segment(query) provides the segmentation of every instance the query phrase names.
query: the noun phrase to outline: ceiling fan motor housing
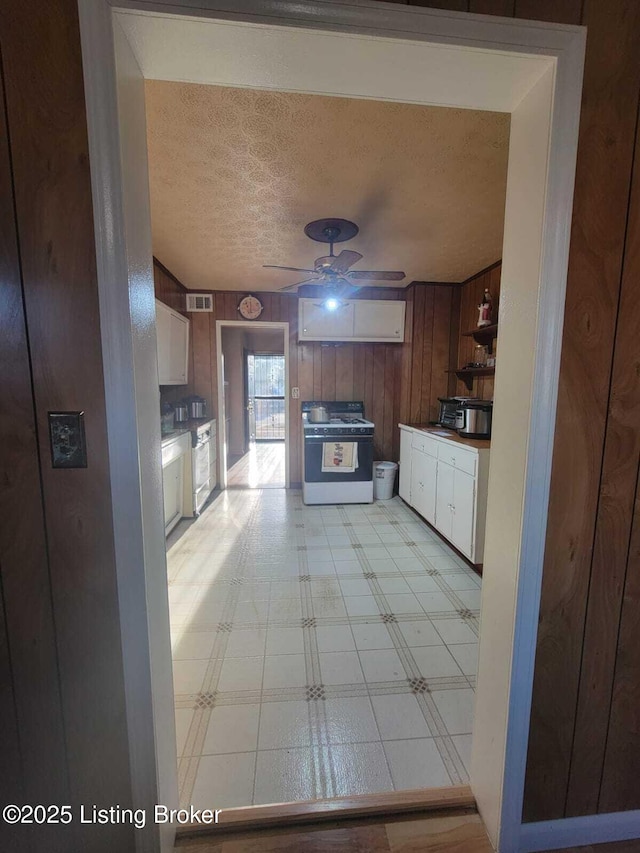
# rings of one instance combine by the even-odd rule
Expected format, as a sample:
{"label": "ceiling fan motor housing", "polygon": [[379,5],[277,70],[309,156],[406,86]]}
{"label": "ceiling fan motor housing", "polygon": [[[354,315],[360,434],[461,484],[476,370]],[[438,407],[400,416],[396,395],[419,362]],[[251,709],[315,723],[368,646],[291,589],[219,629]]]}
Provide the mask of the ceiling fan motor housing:
{"label": "ceiling fan motor housing", "polygon": [[329,243],[331,246],[331,256],[333,253],[333,244],[350,240],[358,234],[359,230],[358,226],[354,223],[348,220],[337,218],[324,218],[309,223],[304,227],[304,232],[309,238],[319,242]]}
{"label": "ceiling fan motor housing", "polygon": [[292,290],[303,284],[314,283],[324,283],[333,286],[340,284],[350,289],[365,285],[356,284],[355,279],[369,282],[378,280],[397,281],[405,278],[405,273],[398,271],[350,271],[351,266],[363,257],[359,252],[343,249],[337,257],[334,253],[334,243],[345,242],[359,234],[359,228],[354,222],[339,218],[325,218],[309,222],[304,229],[304,234],[314,241],[328,243],[330,247],[329,255],[315,259],[313,270],[273,265],[264,265],[265,267],[313,274],[311,278],[279,289],[284,290]]}

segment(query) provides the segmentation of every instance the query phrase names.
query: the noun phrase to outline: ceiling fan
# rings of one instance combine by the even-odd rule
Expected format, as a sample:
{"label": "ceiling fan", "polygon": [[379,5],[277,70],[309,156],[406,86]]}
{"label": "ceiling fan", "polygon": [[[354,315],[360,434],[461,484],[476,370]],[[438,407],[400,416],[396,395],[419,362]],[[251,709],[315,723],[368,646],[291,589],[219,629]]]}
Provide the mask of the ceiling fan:
{"label": "ceiling fan", "polygon": [[352,266],[363,257],[359,252],[343,249],[338,256],[334,254],[334,244],[350,240],[358,234],[359,228],[354,222],[338,218],[326,218],[311,222],[305,226],[304,232],[310,239],[329,244],[330,250],[329,255],[320,257],[315,260],[313,269],[309,269],[275,265],[263,265],[264,268],[285,270],[311,274],[310,278],[279,289],[284,291],[293,290],[301,285],[315,283],[336,286],[345,284],[352,288],[365,286],[374,281],[399,281],[406,277],[404,271],[373,271],[351,270]]}

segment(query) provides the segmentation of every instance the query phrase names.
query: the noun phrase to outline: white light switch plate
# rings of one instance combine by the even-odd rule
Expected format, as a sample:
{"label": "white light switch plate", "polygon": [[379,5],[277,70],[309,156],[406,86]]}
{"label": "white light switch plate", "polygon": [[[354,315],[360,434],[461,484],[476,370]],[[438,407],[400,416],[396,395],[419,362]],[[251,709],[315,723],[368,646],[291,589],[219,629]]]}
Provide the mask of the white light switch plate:
{"label": "white light switch plate", "polygon": [[300,391],[298,387],[292,387],[291,392],[291,397],[294,399],[299,399],[300,395]]}

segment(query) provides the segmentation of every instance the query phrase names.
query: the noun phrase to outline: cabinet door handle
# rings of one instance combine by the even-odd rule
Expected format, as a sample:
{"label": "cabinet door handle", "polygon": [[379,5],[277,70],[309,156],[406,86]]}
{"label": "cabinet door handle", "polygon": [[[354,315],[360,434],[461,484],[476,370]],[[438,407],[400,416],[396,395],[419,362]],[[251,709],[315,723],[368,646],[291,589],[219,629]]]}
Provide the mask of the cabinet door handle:
{"label": "cabinet door handle", "polygon": [[456,461],[455,457],[451,457],[451,462],[454,466]]}

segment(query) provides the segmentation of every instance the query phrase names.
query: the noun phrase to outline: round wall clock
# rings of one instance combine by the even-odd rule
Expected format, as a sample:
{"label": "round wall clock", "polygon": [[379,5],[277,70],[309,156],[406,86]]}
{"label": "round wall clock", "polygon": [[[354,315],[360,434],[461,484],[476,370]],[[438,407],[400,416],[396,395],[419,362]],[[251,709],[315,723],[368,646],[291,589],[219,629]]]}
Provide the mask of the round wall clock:
{"label": "round wall clock", "polygon": [[261,314],[263,310],[263,305],[257,297],[252,295],[248,295],[241,300],[238,306],[238,311],[243,318],[249,320],[256,320]]}

